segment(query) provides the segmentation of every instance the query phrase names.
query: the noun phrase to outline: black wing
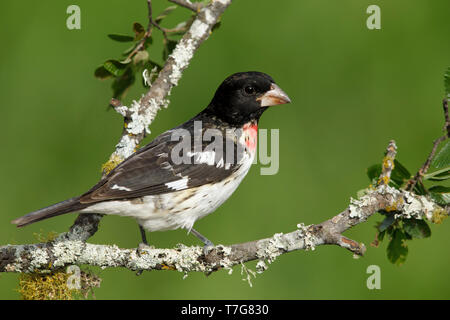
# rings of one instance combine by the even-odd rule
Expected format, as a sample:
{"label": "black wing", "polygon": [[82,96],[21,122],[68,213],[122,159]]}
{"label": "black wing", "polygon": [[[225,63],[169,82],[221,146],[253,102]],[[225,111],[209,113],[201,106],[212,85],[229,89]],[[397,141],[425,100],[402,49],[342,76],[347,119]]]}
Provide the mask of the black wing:
{"label": "black wing", "polygon": [[[190,136],[183,136],[182,140],[188,137],[192,148],[194,142],[193,125],[192,121],[164,133],[121,163],[106,177],[80,198],[80,203],[92,203],[109,200],[128,199],[177,191],[187,189],[222,180],[237,170],[239,166],[233,161],[228,164],[224,163],[225,157],[218,152],[213,165],[205,163],[195,163],[193,155],[182,151],[178,154],[190,160],[188,163],[184,162],[178,164],[173,161],[171,154],[174,148],[179,148],[180,141],[172,140],[172,133],[182,127]],[[212,142],[199,140],[203,149]],[[229,145],[228,137],[223,135],[222,144]],[[234,140],[231,144],[236,155],[236,144]]]}

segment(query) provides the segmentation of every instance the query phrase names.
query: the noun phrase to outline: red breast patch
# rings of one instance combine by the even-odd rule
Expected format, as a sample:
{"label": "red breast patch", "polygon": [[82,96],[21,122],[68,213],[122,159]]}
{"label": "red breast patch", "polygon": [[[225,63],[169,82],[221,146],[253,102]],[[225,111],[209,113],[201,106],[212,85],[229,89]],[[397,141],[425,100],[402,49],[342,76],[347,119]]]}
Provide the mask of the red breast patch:
{"label": "red breast patch", "polygon": [[243,132],[245,137],[245,142],[247,149],[252,152],[256,150],[257,140],[257,132],[258,128],[257,124],[253,123],[247,123],[249,124],[245,124],[243,128]]}

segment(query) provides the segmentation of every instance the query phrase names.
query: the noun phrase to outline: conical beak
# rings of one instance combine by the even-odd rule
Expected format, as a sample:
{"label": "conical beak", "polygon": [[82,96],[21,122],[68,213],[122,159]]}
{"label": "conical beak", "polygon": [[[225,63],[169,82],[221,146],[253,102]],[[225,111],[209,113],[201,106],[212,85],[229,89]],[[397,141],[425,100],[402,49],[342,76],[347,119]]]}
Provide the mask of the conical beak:
{"label": "conical beak", "polygon": [[290,99],[284,91],[277,85],[273,83],[271,86],[270,90],[260,97],[256,100],[261,102],[261,107],[265,107],[283,104],[290,103],[291,101]]}

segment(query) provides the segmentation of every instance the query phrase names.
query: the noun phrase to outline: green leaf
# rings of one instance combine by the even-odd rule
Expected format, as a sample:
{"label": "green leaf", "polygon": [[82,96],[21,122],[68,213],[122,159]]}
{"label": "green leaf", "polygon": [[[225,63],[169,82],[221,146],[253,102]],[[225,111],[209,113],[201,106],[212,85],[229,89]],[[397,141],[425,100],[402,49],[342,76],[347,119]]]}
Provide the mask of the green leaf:
{"label": "green leaf", "polygon": [[178,42],[176,40],[172,40],[168,39],[167,42],[165,39],[164,42],[163,57],[163,61],[166,61],[168,57],[172,52],[176,46]]}
{"label": "green leaf", "polygon": [[403,230],[413,238],[426,238],[431,236],[431,231],[428,225],[424,220],[414,219],[407,219],[403,220]]}
{"label": "green leaf", "polygon": [[379,242],[382,242],[386,233],[386,231],[382,231],[381,233],[380,231],[377,238]]}
{"label": "green leaf", "polygon": [[431,186],[433,187],[429,188],[430,195],[434,201],[441,205],[446,205],[450,204],[450,187],[440,186]]}
{"label": "green leaf", "polygon": [[[391,174],[390,185],[394,187],[398,188],[411,178],[410,172],[398,161],[394,159],[394,169]],[[382,172],[382,164],[376,164],[371,166],[367,170],[367,174],[372,183],[373,184],[377,184],[380,176]]]}
{"label": "green leaf", "polygon": [[153,43],[153,39],[151,36],[149,37],[145,40],[144,47],[146,48]]}
{"label": "green leaf", "polygon": [[120,63],[124,65],[128,64],[133,60],[129,57],[127,57],[123,60],[119,61]]}
{"label": "green leaf", "polygon": [[382,167],[381,164],[377,164],[370,166],[366,171],[367,175],[372,182],[377,181],[380,176],[382,171]]}
{"label": "green leaf", "polygon": [[393,226],[388,228],[384,231],[392,238],[393,234],[394,234],[395,230],[398,230]]}
{"label": "green leaf", "polygon": [[441,186],[437,185],[438,186],[433,186],[429,188],[430,193],[431,192],[438,193],[450,193],[450,187]]}
{"label": "green leaf", "polygon": [[134,37],[126,35],[118,34],[108,34],[108,37],[113,40],[115,41],[122,42],[129,42],[134,41]]}
{"label": "green leaf", "polygon": [[388,214],[385,219],[379,224],[378,229],[381,232],[383,232],[395,222],[394,214]]}
{"label": "green leaf", "polygon": [[411,174],[410,173],[398,160],[394,160],[394,170],[392,171],[391,178],[393,180],[400,186],[411,178]]}
{"label": "green leaf", "polygon": [[430,193],[430,195],[434,201],[441,205],[449,205],[450,203],[450,193],[441,194],[437,193]]}
{"label": "green leaf", "polygon": [[103,65],[102,65],[98,67],[97,67],[95,71],[94,72],[94,76],[97,78],[102,80],[110,78],[113,76],[108,70],[107,71]]}
{"label": "green leaf", "polygon": [[124,73],[126,66],[126,64],[124,64],[116,60],[115,60],[109,59],[111,60],[107,60],[103,65],[103,66],[108,72],[117,77],[118,76],[122,75]]}
{"label": "green leaf", "polygon": [[134,40],[137,41],[142,39],[143,38],[145,33],[145,29],[140,23],[136,22],[133,25],[133,31],[135,34]]}
{"label": "green leaf", "polygon": [[133,71],[131,67],[127,67],[129,68],[126,68],[124,73],[120,76],[115,78],[112,84],[113,94],[113,98],[115,98],[121,100],[125,95],[127,91],[135,81],[135,76]]}
{"label": "green leaf", "polygon": [[429,174],[426,175],[426,180],[437,181],[444,181],[450,179],[450,167],[443,169],[438,172],[436,172]]}
{"label": "green leaf", "polygon": [[438,169],[450,166],[450,140],[447,140],[445,144],[441,149],[437,155],[435,157],[432,163],[433,166]]}
{"label": "green leaf", "polygon": [[427,190],[424,187],[422,182],[417,182],[415,186],[413,191],[415,191],[413,192],[419,195],[424,195],[428,194]]}
{"label": "green leaf", "polygon": [[149,59],[149,55],[148,51],[144,50],[140,50],[134,55],[133,59],[133,63],[136,65],[140,63],[144,63]]}
{"label": "green leaf", "polygon": [[402,230],[396,229],[393,234],[387,248],[387,256],[389,261],[394,264],[399,266],[403,264],[406,260],[408,252],[408,248],[405,242],[406,237]]}
{"label": "green leaf", "polygon": [[163,20],[165,18],[173,11],[178,7],[176,6],[170,6],[168,7],[156,17],[154,21],[159,24],[159,22]]}
{"label": "green leaf", "polygon": [[134,43],[134,44],[124,51],[122,53],[123,56],[127,56],[134,50],[137,45],[137,43]]}
{"label": "green leaf", "polygon": [[449,97],[450,99],[450,67],[448,67],[444,75],[444,81],[445,93],[448,99]]}

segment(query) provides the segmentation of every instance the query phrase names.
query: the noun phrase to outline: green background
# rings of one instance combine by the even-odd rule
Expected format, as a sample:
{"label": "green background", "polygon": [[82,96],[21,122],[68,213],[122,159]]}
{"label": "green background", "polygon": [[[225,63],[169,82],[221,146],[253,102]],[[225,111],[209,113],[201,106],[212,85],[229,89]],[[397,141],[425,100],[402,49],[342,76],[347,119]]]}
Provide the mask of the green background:
{"label": "green background", "polygon": [[[380,161],[389,140],[394,138],[398,146],[398,159],[413,172],[421,166],[431,148],[431,142],[441,134],[442,123],[443,74],[450,62],[449,20],[450,4],[448,0],[345,1],[323,0],[274,1],[249,0],[234,2],[224,14],[221,27],[203,44],[172,94],[170,108],[161,111],[151,127],[152,133],[145,141],[193,116],[208,104],[216,88],[226,76],[239,71],[258,70],[270,74],[292,99],[293,103],[268,110],[262,117],[259,127],[280,129],[280,168],[277,175],[260,176],[260,165],[255,165],[233,196],[213,214],[196,223],[196,228],[215,243],[232,244],[271,236],[275,233],[293,231],[298,223],[319,223],[343,210],[357,191],[367,186],[366,167]],[[66,231],[77,215],[69,214],[17,229],[9,221],[26,213],[84,192],[99,179],[101,166],[112,152],[121,132],[122,118],[106,107],[112,93],[109,82],[94,79],[93,70],[107,58],[117,58],[129,45],[115,42],[105,36],[109,33],[131,33],[131,24],[137,20],[146,26],[146,1],[10,1],[3,1],[0,16],[0,71],[2,133],[0,165],[0,244],[19,244],[35,242],[34,232]],[[98,299],[379,299],[450,298],[449,258],[450,222],[432,226],[432,238],[410,241],[407,261],[401,268],[390,264],[386,256],[386,242],[377,249],[369,246],[375,235],[375,223],[382,218],[377,214],[367,222],[347,232],[348,237],[364,242],[368,247],[365,258],[353,259],[349,251],[333,246],[321,246],[314,251],[289,253],[278,258],[265,272],[254,279],[252,288],[242,279],[240,267],[235,267],[232,276],[221,270],[209,276],[193,273],[183,280],[183,274],[172,271],[145,272],[139,277],[129,270],[92,268],[103,280],[101,287],[95,291]],[[109,216],[102,219],[100,229],[88,242],[132,248],[140,241],[137,224],[132,219]],[[183,230],[149,233],[149,241],[157,247],[172,247],[178,243],[189,245],[200,244]],[[0,299],[18,299],[16,274],[0,274]],[[81,6],[81,30],[67,30],[66,9],[71,3]],[[371,3],[381,6],[381,30],[368,30],[366,9]],[[381,267],[381,291],[366,288],[367,267],[374,264]],[[172,27],[189,16],[187,9],[179,8],[162,25]],[[139,83],[128,94],[125,104],[140,97],[144,90]],[[161,38],[158,34],[150,56],[161,60]],[[154,11],[158,13],[170,4],[166,1],[154,0]]]}

